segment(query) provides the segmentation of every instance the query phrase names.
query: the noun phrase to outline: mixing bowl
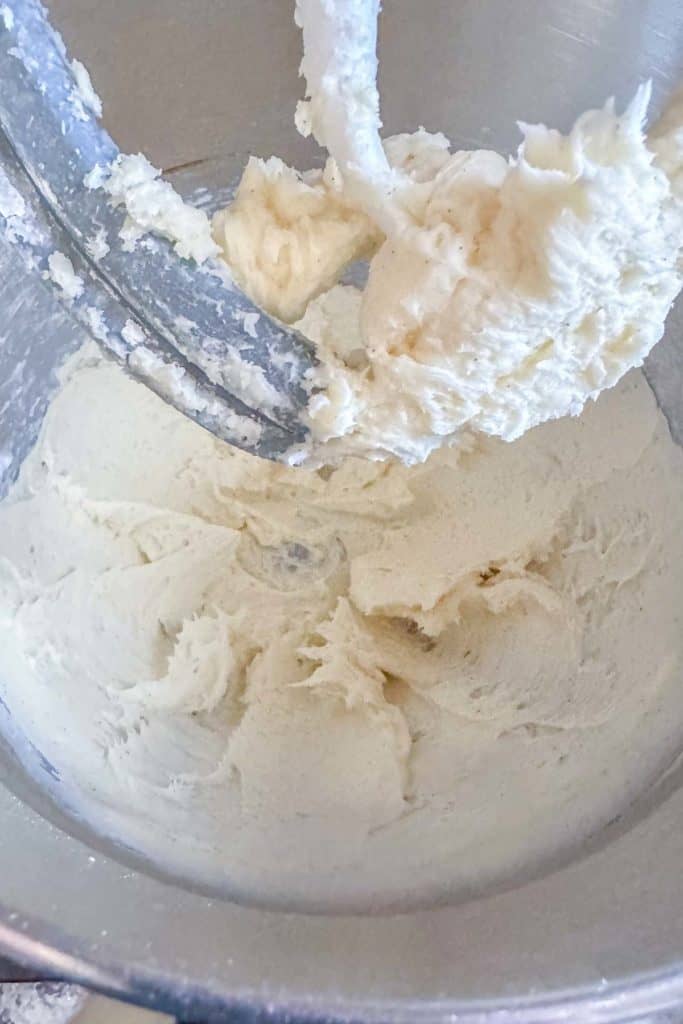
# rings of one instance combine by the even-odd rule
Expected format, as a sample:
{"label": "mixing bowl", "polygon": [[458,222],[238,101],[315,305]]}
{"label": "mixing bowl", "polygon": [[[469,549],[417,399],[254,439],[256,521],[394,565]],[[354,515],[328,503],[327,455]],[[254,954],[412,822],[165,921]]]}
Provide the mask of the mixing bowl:
{"label": "mixing bowl", "polygon": [[[102,841],[83,824],[65,816],[13,754],[11,726],[0,706],[0,953],[36,968],[192,1019],[334,1019],[374,1021],[480,1021],[631,1020],[683,1006],[683,768],[674,763],[662,779],[582,848],[537,876],[453,905],[394,915],[311,915],[239,905],[158,876],[130,853]],[[386,132],[425,127],[448,132],[456,146],[514,148],[517,116],[566,128],[577,113],[615,93],[622,104],[643,78],[653,77],[655,109],[674,88],[683,70],[683,10],[675,0],[421,0],[386,0],[381,29],[381,81]],[[72,53],[87,64],[104,103],[104,123],[124,151],[144,150],[184,193],[209,202],[229,191],[250,152],[279,155],[303,167],[321,163],[322,155],[292,131],[292,112],[302,89],[296,73],[301,48],[289,0],[52,0],[49,12]],[[41,181],[23,181],[13,148],[0,134],[0,493],[5,491],[36,436],[60,360],[84,341],[85,329],[9,242],[7,174],[39,210]],[[683,438],[683,319],[673,311],[666,338],[652,355],[645,370],[679,443]],[[65,225],[52,225],[69,246]]]}

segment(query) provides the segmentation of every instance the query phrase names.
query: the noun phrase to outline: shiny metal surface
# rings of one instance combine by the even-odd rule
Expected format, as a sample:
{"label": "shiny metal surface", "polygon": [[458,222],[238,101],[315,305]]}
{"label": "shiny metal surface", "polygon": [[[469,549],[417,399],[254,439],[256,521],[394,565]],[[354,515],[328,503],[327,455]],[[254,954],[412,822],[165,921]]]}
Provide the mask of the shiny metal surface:
{"label": "shiny metal surface", "polygon": [[[65,297],[56,286],[73,320],[88,327],[96,316],[98,342],[128,370],[221,438],[266,457],[277,457],[306,435],[297,415],[308,399],[302,376],[314,363],[309,343],[260,312],[217,266],[208,269],[178,258],[167,241],[150,237],[128,252],[119,236],[125,214],[111,207],[103,190],[86,186],[85,177],[97,167],[107,168],[119,151],[79,96],[66,53],[37,0],[6,0],[0,20],[0,121],[3,137],[13,152],[12,169],[14,186],[25,202],[35,207],[34,218],[42,222],[39,241],[26,235],[17,242],[28,265],[45,272],[51,252],[66,254],[83,284],[81,295]],[[262,376],[277,398],[266,405],[251,389],[252,371]],[[89,243],[97,233],[107,252],[95,256]],[[170,391],[165,385],[170,374],[183,377],[183,386]],[[245,316],[252,316],[249,331],[244,328]],[[144,348],[148,356],[143,363],[139,356]]]}
{"label": "shiny metal surface", "polygon": [[[249,907],[200,895],[151,874],[60,816],[5,749],[0,761],[0,942],[0,951],[120,995],[196,1018],[219,1019],[231,1008],[254,1020],[281,1014],[302,1018],[380,1021],[605,1021],[638,1019],[683,1005],[683,768],[673,765],[663,780],[585,848],[548,867],[546,875],[454,905],[395,916],[313,916]],[[507,150],[516,144],[514,118],[544,119],[565,128],[577,112],[615,92],[622,103],[641,78],[652,74],[658,104],[683,74],[683,7],[673,0],[420,0],[386,0],[380,37],[386,131],[425,126],[450,132],[456,145],[494,145]],[[280,154],[305,166],[320,158],[291,128],[299,44],[288,0],[52,0],[51,11],[73,54],[87,62],[105,105],[105,125],[125,150],[145,148],[153,161],[167,168],[202,162],[171,173],[184,190],[204,181],[216,189],[235,179],[248,151]],[[35,435],[54,370],[54,349],[42,342],[48,324],[66,350],[82,339],[49,289],[40,291],[15,249],[0,244],[0,309],[5,310],[0,347],[0,452],[8,440],[19,455],[3,469],[6,480]],[[683,439],[683,321],[680,308],[647,368],[676,435]],[[37,365],[28,399],[10,377],[28,356]]]}

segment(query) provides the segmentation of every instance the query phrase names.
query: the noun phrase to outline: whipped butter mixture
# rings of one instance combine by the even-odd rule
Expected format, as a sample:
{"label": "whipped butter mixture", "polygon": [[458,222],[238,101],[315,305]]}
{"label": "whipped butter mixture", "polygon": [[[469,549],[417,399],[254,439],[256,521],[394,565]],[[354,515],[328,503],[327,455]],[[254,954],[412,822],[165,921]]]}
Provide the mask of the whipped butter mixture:
{"label": "whipped butter mixture", "polygon": [[[636,372],[576,418],[545,424],[513,444],[483,437],[458,457],[446,449],[415,468],[350,459],[330,472],[270,465],[220,443],[91,350],[78,356],[11,497],[0,508],[0,694],[15,723],[61,776],[57,791],[103,829],[170,868],[255,899],[305,906],[372,906],[435,898],[525,871],[579,842],[621,811],[675,755],[683,738],[680,692],[683,644],[683,453],[673,444],[645,380]],[[339,289],[327,296],[317,322],[331,332],[358,296]]]}
{"label": "whipped butter mixture", "polygon": [[[628,806],[676,758],[683,740],[683,457],[638,366],[657,340],[681,281],[683,132],[676,107],[648,138],[643,131],[649,91],[642,89],[621,117],[611,105],[580,118],[569,135],[527,126],[519,155],[510,161],[492,152],[451,153],[446,137],[421,131],[380,142],[372,1],[299,0],[309,98],[296,117],[332,154],[323,170],[301,175],[276,159],[250,161],[233,205],[213,219],[186,207],[142,157],[125,157],[92,179],[126,209],[125,244],[151,228],[174,240],[180,255],[200,261],[222,254],[238,282],[263,306],[313,339],[322,360],[309,410],[312,469],[266,463],[220,443],[88,347],[73,359],[13,492],[0,507],[0,697],[17,729],[52,768],[55,792],[103,831],[175,872],[254,900],[305,907],[383,907],[446,898],[528,873],[570,853]],[[336,284],[345,265],[372,258],[364,292]]]}

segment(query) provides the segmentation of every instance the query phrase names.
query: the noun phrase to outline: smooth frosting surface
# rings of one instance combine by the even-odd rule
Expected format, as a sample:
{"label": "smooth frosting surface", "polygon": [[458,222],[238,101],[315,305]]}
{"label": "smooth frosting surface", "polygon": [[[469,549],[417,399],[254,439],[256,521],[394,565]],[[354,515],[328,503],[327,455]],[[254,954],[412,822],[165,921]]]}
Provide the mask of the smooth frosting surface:
{"label": "smooth frosting surface", "polygon": [[[350,459],[338,470],[308,471],[269,464],[224,446],[88,349],[73,366],[10,500],[0,506],[0,695],[17,725],[60,775],[55,791],[102,829],[174,870],[256,899],[305,906],[366,906],[423,901],[503,879],[579,842],[627,805],[670,759],[680,743],[683,461],[641,376],[632,375],[575,419],[546,424],[511,445],[482,437],[467,451],[440,451],[418,468]],[[337,287],[310,312],[303,326],[326,343],[343,347],[359,296]]]}

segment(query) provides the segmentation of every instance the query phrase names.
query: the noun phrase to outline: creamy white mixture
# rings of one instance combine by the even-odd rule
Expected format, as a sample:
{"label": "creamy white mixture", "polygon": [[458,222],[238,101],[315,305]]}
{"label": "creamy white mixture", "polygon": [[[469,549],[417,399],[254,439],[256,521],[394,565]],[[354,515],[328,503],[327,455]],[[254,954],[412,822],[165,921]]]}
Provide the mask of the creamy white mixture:
{"label": "creamy white mixture", "polygon": [[521,125],[523,140],[516,158],[508,160],[491,151],[449,153],[444,136],[423,139],[433,152],[417,175],[394,161],[381,143],[376,50],[378,0],[297,0],[297,18],[303,29],[305,74],[309,99],[297,110],[297,127],[311,134],[329,151],[349,204],[365,213],[382,236],[364,295],[360,316],[367,365],[349,367],[323,351],[324,370],[317,376],[325,391],[310,402],[309,417],[315,436],[328,450],[420,461],[442,443],[458,443],[472,430],[513,440],[536,423],[580,411],[588,400],[638,366],[663,333],[665,317],[682,284],[683,205],[680,119],[649,146],[643,130],[651,89],[643,85],[624,114],[618,117],[613,101],[580,117],[567,137],[542,125]]}
{"label": "creamy white mixture", "polygon": [[[314,340],[323,363],[309,411],[315,458],[348,456],[336,468],[298,469],[265,463],[222,444],[87,347],[73,360],[15,489],[0,507],[0,697],[17,728],[53,768],[56,792],[104,831],[175,871],[260,901],[344,908],[408,904],[465,893],[537,868],[569,853],[627,807],[679,753],[683,736],[683,459],[637,366],[656,341],[679,283],[683,193],[681,111],[674,109],[647,140],[642,132],[649,92],[643,88],[621,118],[610,105],[581,117],[569,136],[530,126],[513,161],[489,152],[451,154],[446,138],[421,131],[379,142],[373,0],[299,0],[310,101],[296,116],[332,153],[324,170],[300,175],[276,159],[249,162],[234,205],[213,219],[187,207],[143,157],[124,157],[89,180],[126,208],[125,244],[151,229],[173,240],[180,255],[202,261],[221,252],[239,283],[261,304]],[[366,291],[334,286],[345,265],[372,255]],[[56,257],[49,270],[65,293],[75,284]]]}
{"label": "creamy white mixture", "polygon": [[[267,464],[220,443],[91,350],[82,353],[47,416],[42,434],[9,501],[0,508],[0,695],[17,725],[60,774],[58,792],[105,830],[173,869],[254,898],[304,905],[364,906],[429,899],[508,877],[578,843],[625,807],[679,750],[683,732],[680,692],[683,639],[683,453],[673,444],[647,384],[635,373],[581,415],[536,428],[514,444],[482,438],[467,452],[441,451],[417,468],[350,460],[332,473]],[[309,316],[311,331],[327,329],[330,342],[359,298],[353,291],[334,289]]]}
{"label": "creamy white mixture", "polygon": [[126,243],[150,229],[173,239],[180,254],[202,261],[220,252],[240,285],[262,307],[286,322],[300,318],[309,301],[329,289],[353,260],[372,257],[359,314],[361,345],[351,356],[319,344],[320,369],[311,377],[315,390],[305,415],[312,437],[290,460],[318,465],[351,454],[416,463],[442,445],[467,445],[469,435],[483,433],[512,441],[539,422],[579,413],[585,404],[641,363],[663,334],[665,318],[683,282],[683,114],[679,100],[648,138],[644,132],[651,87],[643,84],[624,113],[618,114],[612,101],[580,116],[567,136],[541,125],[520,124],[523,139],[516,156],[508,159],[492,151],[452,152],[446,136],[419,131],[381,141],[377,88],[376,27],[379,0],[296,0],[304,41],[303,69],[310,98],[299,105],[296,122],[303,134],[312,134],[331,153],[324,170],[300,174],[276,158],[249,161],[234,203],[209,222],[203,212],[186,206],[142,156],[120,157],[102,179],[113,200],[128,211],[123,233]]}
{"label": "creamy white mixture", "polygon": [[681,286],[681,248],[683,244],[683,192],[675,177],[683,163],[680,131],[649,142],[642,132],[650,90],[643,87],[622,117],[610,105],[582,116],[567,137],[541,126],[523,126],[524,140],[514,160],[489,151],[450,153],[445,137],[424,132],[389,139],[380,151],[395,193],[389,224],[362,214],[356,202],[360,187],[350,191],[338,165],[330,159],[324,173],[300,176],[276,161],[251,161],[232,207],[214,217],[214,235],[239,282],[259,303],[285,320],[299,316],[306,301],[328,287],[350,261],[375,248],[360,310],[363,360],[352,362],[322,346],[322,368],[315,381],[323,389],[311,399],[308,414],[317,456],[353,452],[376,458],[394,455],[408,463],[421,461],[441,443],[460,443],[474,431],[513,440],[538,422],[581,411],[585,402],[638,366],[663,333],[664,319]]}

